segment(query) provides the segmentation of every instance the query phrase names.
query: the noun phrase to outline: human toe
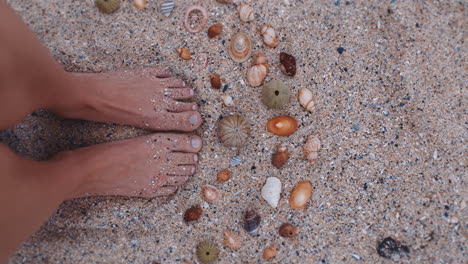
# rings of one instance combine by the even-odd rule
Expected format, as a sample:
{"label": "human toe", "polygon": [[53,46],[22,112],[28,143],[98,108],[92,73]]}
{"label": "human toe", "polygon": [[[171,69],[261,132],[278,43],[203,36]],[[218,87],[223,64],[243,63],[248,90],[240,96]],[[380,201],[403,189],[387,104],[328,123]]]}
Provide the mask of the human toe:
{"label": "human toe", "polygon": [[172,176],[168,178],[166,184],[168,186],[179,186],[184,184],[188,181],[189,177],[187,176]]}
{"label": "human toe", "polygon": [[176,166],[175,166],[169,170],[168,170],[167,174],[171,176],[190,176],[194,174],[196,169],[197,168],[193,165],[178,165]]}
{"label": "human toe", "polygon": [[167,157],[167,162],[168,162],[174,165],[192,165],[197,164],[199,159],[197,154],[191,153],[186,153],[176,152],[172,152],[174,153],[169,153]]}
{"label": "human toe", "polygon": [[192,98],[195,94],[195,91],[191,88],[166,88],[164,91],[164,95],[171,98],[175,100],[181,100],[188,99]]}

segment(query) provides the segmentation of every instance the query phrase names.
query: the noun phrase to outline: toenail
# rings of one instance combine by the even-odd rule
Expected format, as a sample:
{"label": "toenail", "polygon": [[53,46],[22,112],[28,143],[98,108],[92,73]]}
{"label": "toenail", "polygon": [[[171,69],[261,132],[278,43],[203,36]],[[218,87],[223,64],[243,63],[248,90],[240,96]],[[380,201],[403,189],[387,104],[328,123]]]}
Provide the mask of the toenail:
{"label": "toenail", "polygon": [[196,111],[198,108],[198,106],[196,104],[192,106],[192,110]]}
{"label": "toenail", "polygon": [[195,174],[195,170],[196,170],[194,166],[191,170],[192,175],[194,172]]}
{"label": "toenail", "polygon": [[182,85],[184,87],[186,87],[186,84],[183,80]]}
{"label": "toenail", "polygon": [[194,161],[197,162],[198,162],[198,155],[196,154],[194,154]]}
{"label": "toenail", "polygon": [[191,115],[189,118],[189,123],[192,125],[196,125],[198,122],[198,116],[194,114],[195,115]]}
{"label": "toenail", "polygon": [[199,149],[201,147],[202,143],[200,138],[196,137],[197,138],[192,138],[191,143],[192,147],[195,149]]}
{"label": "toenail", "polygon": [[190,94],[192,97],[195,93],[193,89],[190,89]]}

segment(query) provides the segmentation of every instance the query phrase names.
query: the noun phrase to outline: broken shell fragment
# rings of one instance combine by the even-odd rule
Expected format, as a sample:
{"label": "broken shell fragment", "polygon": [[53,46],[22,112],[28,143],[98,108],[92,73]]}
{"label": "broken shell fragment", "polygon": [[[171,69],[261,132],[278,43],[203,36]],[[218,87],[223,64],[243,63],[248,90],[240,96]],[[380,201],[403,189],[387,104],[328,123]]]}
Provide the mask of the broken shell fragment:
{"label": "broken shell fragment", "polygon": [[226,106],[232,106],[234,103],[233,98],[231,96],[227,95],[221,95],[221,98]]}
{"label": "broken shell fragment", "polygon": [[274,109],[278,109],[283,107],[289,103],[290,97],[290,89],[284,85],[281,81],[274,80],[265,84],[262,89],[262,102],[269,108]]}
{"label": "broken shell fragment", "polygon": [[232,147],[239,148],[243,146],[247,141],[248,137],[250,133],[250,125],[242,116],[238,115],[231,115],[223,118],[218,124],[218,136],[221,142],[228,147]]}
{"label": "broken shell fragment", "polygon": [[306,109],[310,112],[312,112],[314,109],[315,111],[315,104],[313,100],[312,92],[308,89],[306,88],[302,88],[301,90],[300,88],[298,95],[300,104]]}
{"label": "broken shell fragment", "polygon": [[198,220],[201,216],[203,211],[199,206],[195,206],[186,210],[186,211],[183,218],[185,222],[189,222]]}
{"label": "broken shell fragment", "polygon": [[318,152],[319,152],[321,148],[321,143],[317,136],[310,135],[307,139],[306,143],[305,143],[303,148],[305,156],[306,156],[307,160],[311,162],[315,161],[318,157]]}
{"label": "broken shell fragment", "polygon": [[231,249],[238,249],[241,245],[241,240],[239,236],[234,232],[229,230],[224,230],[223,234],[224,238],[224,244]]}
{"label": "broken shell fragment", "polygon": [[296,73],[296,61],[295,57],[286,53],[282,52],[280,54],[280,58],[281,68],[283,72],[287,75],[291,77],[294,77]]}
{"label": "broken shell fragment", "polygon": [[274,47],[278,45],[278,42],[275,30],[269,25],[264,25],[260,27],[260,31],[262,35],[264,43],[268,46],[273,47]]}
{"label": "broken shell fragment", "polygon": [[246,34],[242,32],[241,32],[234,34],[231,38],[229,45],[228,50],[230,56],[235,62],[239,62],[239,63],[243,62],[247,60],[251,54],[251,50],[252,50],[250,37]]}
{"label": "broken shell fragment", "polygon": [[225,169],[223,170],[217,174],[217,181],[220,182],[224,182],[230,179],[231,177],[231,171],[229,169]]}
{"label": "broken shell fragment", "polygon": [[211,74],[210,77],[210,82],[212,86],[212,88],[216,89],[220,89],[221,87],[221,80],[219,76],[220,75],[215,74]]}
{"label": "broken shell fragment", "polygon": [[215,186],[208,185],[204,185],[200,188],[202,188],[202,196],[205,201],[209,203],[215,203],[221,199],[221,195],[217,188],[213,187]]}
{"label": "broken shell fragment", "polygon": [[[184,24],[185,27],[188,32],[192,33],[196,33],[202,31],[207,22],[208,18],[208,14],[206,9],[204,7],[197,5],[193,5],[188,8],[185,13]],[[193,27],[192,28],[190,18],[191,20],[191,13],[197,12],[196,11],[200,12],[202,16],[201,20],[198,26],[197,27]],[[195,17],[197,16],[192,16]]]}
{"label": "broken shell fragment", "polygon": [[220,35],[223,29],[223,25],[220,23],[216,24],[215,24],[209,27],[208,32],[208,34],[207,32],[209,39],[214,38]]}
{"label": "broken shell fragment", "polygon": [[290,206],[294,209],[300,209],[304,208],[307,203],[310,199],[312,195],[312,185],[307,181],[300,181],[295,187],[292,191],[290,197],[289,202]]}
{"label": "broken shell fragment", "polygon": [[247,79],[250,85],[254,87],[260,86],[268,73],[268,65],[266,64],[257,64],[259,65],[255,65],[248,69],[247,74]]}
{"label": "broken shell fragment", "polygon": [[276,153],[273,154],[272,159],[272,163],[276,168],[280,168],[288,161],[289,157],[289,153],[286,147],[287,146],[279,146]]}
{"label": "broken shell fragment", "polygon": [[267,122],[267,130],[272,133],[279,136],[288,136],[293,134],[297,129],[297,121],[293,118],[289,116],[279,116],[271,119]]}
{"label": "broken shell fragment", "polygon": [[270,248],[265,248],[263,252],[263,255],[264,259],[268,260],[276,256],[277,254],[277,249],[274,247],[268,247]]}
{"label": "broken shell fragment", "polygon": [[242,157],[238,155],[237,155],[233,157],[232,157],[230,161],[230,165],[233,166],[237,166],[241,164],[242,162]]}
{"label": "broken shell fragment", "polygon": [[240,18],[242,21],[247,22],[251,21],[255,19],[255,14],[252,7],[248,4],[246,3],[242,3],[238,8]]}
{"label": "broken shell fragment", "polygon": [[181,58],[185,60],[191,60],[192,58],[190,52],[187,48],[179,48],[178,51],[178,53],[180,57]]}
{"label": "broken shell fragment", "polygon": [[161,7],[161,13],[167,17],[169,17],[171,13],[175,6],[175,4],[173,0],[165,0]]}
{"label": "broken shell fragment", "polygon": [[298,231],[297,227],[294,226],[290,224],[286,223],[285,223],[280,226],[279,231],[280,236],[286,237],[289,238],[293,237],[297,235]]}
{"label": "broken shell fragment", "polygon": [[95,0],[95,4],[98,9],[103,13],[108,14],[115,12],[120,6],[120,0]]}
{"label": "broken shell fragment", "polygon": [[198,258],[201,263],[206,264],[214,263],[218,258],[219,253],[219,249],[213,244],[211,242],[205,241],[199,244],[196,250],[196,254]]}
{"label": "broken shell fragment", "polygon": [[269,177],[261,190],[261,194],[262,198],[264,198],[267,203],[274,208],[276,208],[280,199],[281,187],[281,182],[278,178],[274,177]]}
{"label": "broken shell fragment", "polygon": [[258,231],[261,220],[261,217],[253,210],[247,210],[245,214],[243,228],[249,233],[255,233]]}

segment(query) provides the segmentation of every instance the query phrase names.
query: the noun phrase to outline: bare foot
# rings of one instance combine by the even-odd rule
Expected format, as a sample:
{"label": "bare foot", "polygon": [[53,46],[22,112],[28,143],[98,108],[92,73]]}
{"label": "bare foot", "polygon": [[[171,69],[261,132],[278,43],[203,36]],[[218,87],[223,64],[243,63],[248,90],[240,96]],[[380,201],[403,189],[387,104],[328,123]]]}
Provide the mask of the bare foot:
{"label": "bare foot", "polygon": [[142,68],[142,69],[105,73],[86,73],[70,74],[72,79],[69,83],[76,88],[66,90],[74,94],[65,94],[66,100],[55,100],[61,102],[51,109],[64,117],[90,120],[100,122],[124,124],[147,129],[169,131],[173,130],[182,131],[192,131],[200,126],[202,119],[198,111],[196,103],[185,101],[194,97],[194,90],[190,88],[182,81],[161,68]]}
{"label": "bare foot", "polygon": [[87,147],[58,154],[54,161],[59,163],[64,170],[76,180],[76,187],[68,198],[72,198],[95,195],[115,195],[147,198],[168,195],[176,191],[178,186],[183,184],[194,174],[198,160],[197,152],[202,148],[202,140],[197,135],[160,133],[146,136]]}

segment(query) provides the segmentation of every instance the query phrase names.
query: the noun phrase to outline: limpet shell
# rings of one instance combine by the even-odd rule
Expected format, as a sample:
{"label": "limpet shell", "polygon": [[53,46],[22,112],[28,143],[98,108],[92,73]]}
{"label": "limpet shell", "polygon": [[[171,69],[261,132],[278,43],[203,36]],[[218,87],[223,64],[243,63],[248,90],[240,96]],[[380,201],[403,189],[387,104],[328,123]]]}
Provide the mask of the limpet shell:
{"label": "limpet shell", "polygon": [[297,129],[297,121],[293,118],[289,116],[279,116],[271,119],[267,122],[267,130],[272,133],[279,136],[289,136],[293,134]]}
{"label": "limpet shell", "polygon": [[199,244],[196,250],[196,254],[200,262],[204,264],[208,264],[213,263],[218,259],[219,251],[219,250],[215,245],[208,241],[204,241]]}
{"label": "limpet shell", "polygon": [[218,136],[221,142],[228,147],[240,148],[246,143],[250,133],[250,125],[242,116],[238,115],[231,115],[223,118],[218,124]]}
{"label": "limpet shell", "polygon": [[103,13],[109,14],[115,12],[120,6],[120,0],[95,0],[95,4],[98,9]]}
{"label": "limpet shell", "polygon": [[253,210],[247,210],[244,217],[244,222],[243,226],[246,232],[247,231],[249,233],[255,233],[258,231],[261,220],[261,217]]}
{"label": "limpet shell", "polygon": [[274,80],[265,84],[262,89],[262,103],[269,108],[274,109],[278,109],[283,107],[289,103],[290,97],[290,89],[284,85],[281,81]]}
{"label": "limpet shell", "polygon": [[269,177],[264,185],[261,190],[261,195],[262,197],[271,207],[276,208],[280,199],[281,189],[281,182],[278,178],[274,177]]}
{"label": "limpet shell", "polygon": [[[208,14],[207,10],[203,7],[198,5],[192,5],[187,9],[185,13],[184,24],[186,30],[191,33],[197,33],[201,31],[202,31],[207,22],[208,18]],[[192,27],[190,24],[190,16],[193,11],[198,11],[200,12],[202,16],[200,24],[196,27]]]}
{"label": "limpet shell", "polygon": [[301,209],[305,207],[307,203],[310,199],[312,195],[312,186],[310,182],[306,181],[299,181],[292,191],[290,195],[289,203],[292,208],[295,209]]}
{"label": "limpet shell", "polygon": [[175,2],[172,0],[165,0],[161,7],[161,12],[164,16],[169,17],[173,10],[175,6]]}
{"label": "limpet shell", "polygon": [[231,37],[231,39],[228,47],[228,51],[231,58],[236,62],[237,62],[241,63],[245,61],[250,57],[252,49],[251,45],[251,41],[250,37],[246,34],[242,32],[240,32],[235,34]]}
{"label": "limpet shell", "polygon": [[232,231],[228,230],[224,230],[223,234],[224,240],[224,244],[231,249],[236,249],[240,248],[241,244],[241,239],[237,234]]}

